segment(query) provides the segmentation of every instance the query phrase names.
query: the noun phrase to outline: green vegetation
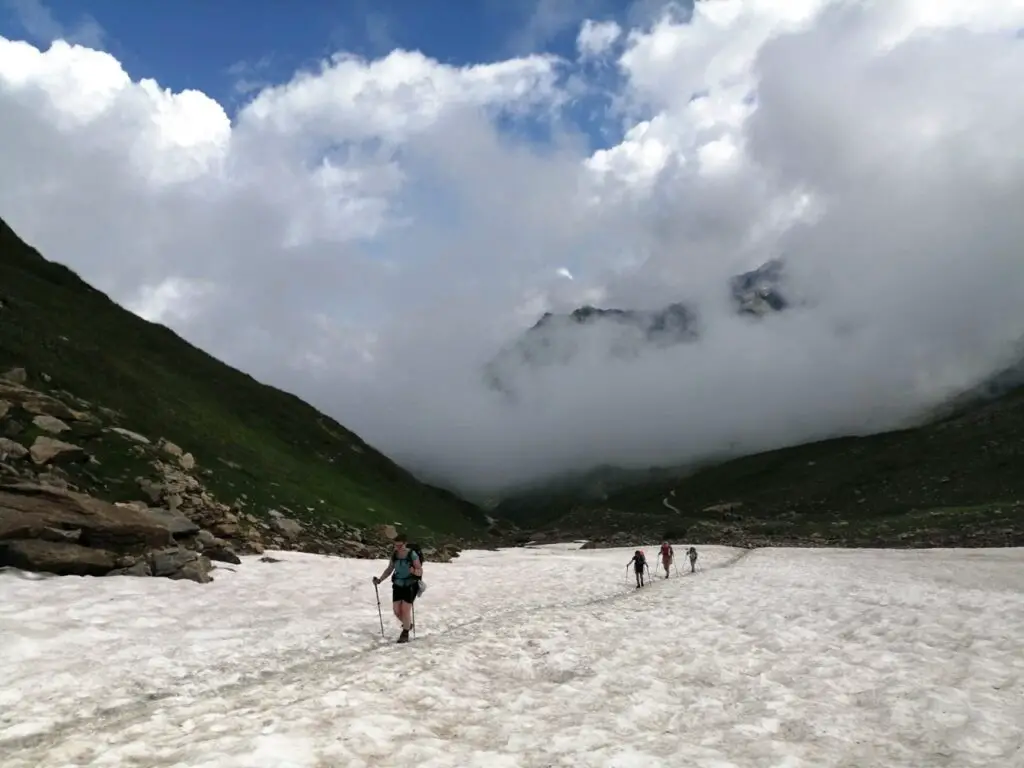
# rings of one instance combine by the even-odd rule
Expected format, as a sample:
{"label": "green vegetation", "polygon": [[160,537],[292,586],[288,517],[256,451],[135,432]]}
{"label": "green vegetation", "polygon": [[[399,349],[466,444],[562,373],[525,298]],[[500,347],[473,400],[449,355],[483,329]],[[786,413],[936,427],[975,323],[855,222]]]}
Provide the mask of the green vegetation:
{"label": "green vegetation", "polygon": [[540,492],[503,502],[496,511],[523,527],[613,537],[617,534],[639,534],[726,543],[829,544],[851,546],[1024,546],[1024,388],[1018,388],[994,400],[965,404],[944,419],[915,428],[863,437],[828,440],[753,455],[613,490],[602,498],[569,493],[565,488],[547,496]]}
{"label": "green vegetation", "polygon": [[[424,484],[337,423],[294,396],[261,383],[202,352],[162,325],[152,324],[123,309],[64,266],[45,259],[0,220],[0,372],[16,366],[27,368],[33,388],[79,398],[104,421],[155,439],[166,438],[192,453],[203,471],[205,484],[227,504],[245,497],[248,509],[258,514],[285,506],[299,519],[340,520],[356,524],[401,523],[414,532],[467,535],[482,531],[487,523],[479,509],[447,492]],[[90,439],[90,450],[100,462],[80,469],[80,474],[112,501],[140,498],[136,476],[149,474],[145,459],[126,449],[126,438],[81,421],[62,440]]]}

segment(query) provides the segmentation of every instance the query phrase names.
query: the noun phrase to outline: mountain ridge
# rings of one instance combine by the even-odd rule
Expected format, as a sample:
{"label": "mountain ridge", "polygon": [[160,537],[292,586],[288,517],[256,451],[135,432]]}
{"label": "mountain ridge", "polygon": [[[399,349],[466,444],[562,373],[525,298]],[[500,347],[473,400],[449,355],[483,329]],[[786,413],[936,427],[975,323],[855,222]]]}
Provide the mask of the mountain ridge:
{"label": "mountain ridge", "polygon": [[[228,504],[244,506],[261,516],[285,506],[301,521],[340,520],[361,525],[402,525],[421,535],[479,535],[488,524],[481,510],[448,490],[427,485],[343,426],[294,395],[262,383],[203,352],[165,326],[149,322],[124,309],[69,268],[48,259],[22,240],[6,222],[0,219],[0,369],[27,369],[33,388],[83,399],[115,415],[116,427],[183,445],[206,470],[211,491]],[[107,501],[129,501],[139,497],[137,478],[128,471],[91,483],[83,472],[74,478],[77,485]],[[30,436],[32,427],[4,417],[3,433],[12,440]]]}
{"label": "mountain ridge", "polygon": [[[585,305],[563,314],[546,312],[518,338],[498,351],[483,367],[484,384],[491,389],[512,396],[516,392],[512,380],[519,373],[533,371],[551,365],[568,363],[579,352],[575,342],[578,333],[589,328],[603,327],[612,333],[605,353],[614,358],[626,358],[637,355],[641,348],[664,348],[697,341],[701,334],[701,315],[692,303],[677,301],[656,309],[603,308]],[[733,309],[738,315],[759,318],[784,310],[792,304],[783,291],[785,268],[783,259],[772,259],[753,270],[731,277],[728,286]]]}

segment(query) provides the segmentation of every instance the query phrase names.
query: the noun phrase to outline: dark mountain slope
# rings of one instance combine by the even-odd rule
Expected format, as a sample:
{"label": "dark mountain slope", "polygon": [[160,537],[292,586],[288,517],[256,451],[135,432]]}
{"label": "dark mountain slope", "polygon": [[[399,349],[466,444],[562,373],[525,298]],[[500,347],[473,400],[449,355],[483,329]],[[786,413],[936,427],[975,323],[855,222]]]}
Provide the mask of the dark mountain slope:
{"label": "dark mountain slope", "polygon": [[682,537],[707,542],[819,544],[862,546],[1024,546],[1024,387],[1017,387],[993,399],[965,401],[944,418],[918,427],[864,437],[829,440],[748,456],[697,469],[679,469],[669,478],[664,471],[649,481],[612,490],[600,498],[562,488],[550,494],[541,489],[499,505],[497,511],[525,527],[618,539],[617,534]]}
{"label": "dark mountain slope", "polygon": [[[29,386],[105,410],[104,421],[150,437],[170,440],[192,453],[203,473],[205,483],[224,503],[238,502],[250,512],[264,516],[270,509],[287,508],[295,519],[343,520],[358,524],[401,523],[426,532],[473,533],[486,527],[482,513],[474,506],[445,491],[424,484],[342,426],[294,396],[261,383],[196,348],[165,327],[144,320],[119,306],[65,267],[44,258],[0,220],[0,372],[19,366],[29,371]],[[133,466],[123,445],[105,429],[75,436],[100,461],[83,468],[70,464],[66,470],[81,489],[114,501],[140,498],[137,475],[146,475],[146,465]],[[34,426],[8,417],[0,416],[0,433],[23,442],[33,437]]]}

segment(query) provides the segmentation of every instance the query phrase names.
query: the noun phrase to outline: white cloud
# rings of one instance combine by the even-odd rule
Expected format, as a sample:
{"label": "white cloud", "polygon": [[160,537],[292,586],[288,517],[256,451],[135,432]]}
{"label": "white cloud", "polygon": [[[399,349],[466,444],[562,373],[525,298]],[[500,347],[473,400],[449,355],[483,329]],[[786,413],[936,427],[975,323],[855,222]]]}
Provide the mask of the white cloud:
{"label": "white cloud", "polygon": [[583,22],[577,37],[577,49],[582,57],[596,57],[607,53],[623,33],[621,27],[614,21],[597,22],[589,19]]}
{"label": "white cloud", "polygon": [[151,322],[172,325],[188,320],[197,314],[196,303],[208,297],[212,287],[201,283],[188,281],[177,278],[167,278],[157,285],[146,285],[139,290],[137,297],[124,303],[128,309]]}
{"label": "white cloud", "polygon": [[[1024,240],[1024,104],[1012,96],[1024,73],[1024,1],[970,4],[919,0],[706,0],[686,24],[671,10],[617,38],[623,86],[607,119],[626,119],[621,142],[588,153],[571,119],[576,87],[590,75],[550,56],[531,56],[458,69],[405,50],[371,61],[340,54],[313,71],[257,92],[233,119],[204,93],[170,93],[151,81],[134,82],[111,55],[58,42],[43,53],[26,43],[0,40],[0,215],[32,243],[145,316],[156,317],[233,364],[313,400],[402,462],[467,486],[484,487],[598,462],[638,465],[679,460],[734,445],[751,448],[892,424],[986,374],[1024,334],[1024,273],[1018,244]],[[600,328],[574,339],[582,352],[573,364],[521,378],[515,406],[481,387],[481,365],[544,312],[589,304],[651,308],[682,300],[698,304],[704,335],[699,343],[641,355],[627,364],[608,361]],[[731,316],[724,293],[727,277],[778,255],[786,256],[794,289],[809,303],[761,324]],[[517,120],[547,121],[555,139],[540,146],[509,132]]]}
{"label": "white cloud", "polygon": [[59,39],[75,42],[98,48],[102,46],[105,35],[103,28],[88,14],[82,15],[74,26],[68,27],[58,21],[50,9],[39,0],[3,0],[3,4],[12,12],[31,39],[47,43]]}

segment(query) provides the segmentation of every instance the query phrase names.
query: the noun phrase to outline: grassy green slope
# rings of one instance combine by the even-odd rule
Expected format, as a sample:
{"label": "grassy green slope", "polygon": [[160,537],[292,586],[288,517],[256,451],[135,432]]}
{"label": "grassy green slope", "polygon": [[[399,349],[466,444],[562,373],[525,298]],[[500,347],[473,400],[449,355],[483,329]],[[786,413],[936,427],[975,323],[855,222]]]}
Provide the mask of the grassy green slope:
{"label": "grassy green slope", "polygon": [[[212,469],[205,482],[223,501],[230,502],[244,494],[254,512],[285,505],[302,517],[332,518],[363,524],[400,522],[417,531],[458,534],[477,532],[485,525],[482,513],[474,506],[446,492],[421,483],[347,429],[294,396],[261,383],[202,352],[165,327],[150,323],[123,309],[64,266],[46,260],[0,220],[0,371],[16,365],[51,378],[45,387],[63,390],[124,415],[119,425],[154,438],[163,437],[190,451],[201,465]],[[111,482],[106,496],[138,499],[138,487]]]}
{"label": "grassy green slope", "polygon": [[666,479],[614,491],[601,500],[562,497],[509,500],[496,510],[523,526],[610,534],[619,530],[706,540],[801,543],[824,542],[853,545],[950,544],[1024,545],[1024,387],[992,401],[973,404],[944,419],[916,428],[858,438],[833,439],[744,457]]}

